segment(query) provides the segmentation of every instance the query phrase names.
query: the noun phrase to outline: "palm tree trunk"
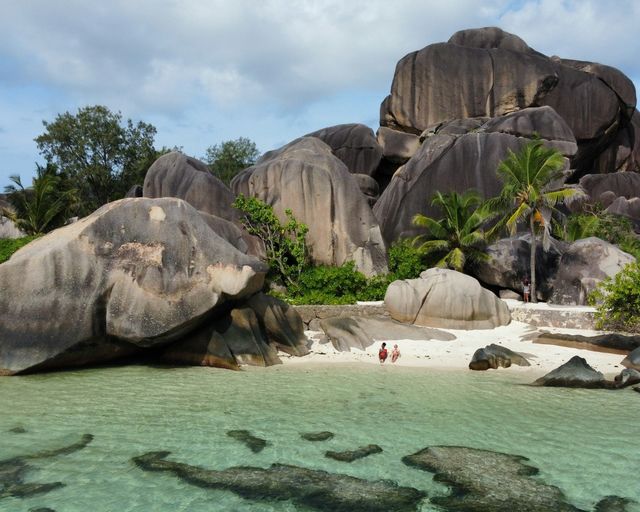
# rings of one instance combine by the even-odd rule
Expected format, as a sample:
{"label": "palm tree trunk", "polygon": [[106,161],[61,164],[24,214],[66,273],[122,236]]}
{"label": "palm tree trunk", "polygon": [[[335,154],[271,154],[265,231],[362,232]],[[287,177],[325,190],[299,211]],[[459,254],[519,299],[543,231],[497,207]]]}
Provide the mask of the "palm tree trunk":
{"label": "palm tree trunk", "polygon": [[534,216],[533,211],[530,215],[530,231],[531,235],[530,250],[530,301],[533,303],[537,303],[536,286],[536,250],[537,242],[536,238]]}

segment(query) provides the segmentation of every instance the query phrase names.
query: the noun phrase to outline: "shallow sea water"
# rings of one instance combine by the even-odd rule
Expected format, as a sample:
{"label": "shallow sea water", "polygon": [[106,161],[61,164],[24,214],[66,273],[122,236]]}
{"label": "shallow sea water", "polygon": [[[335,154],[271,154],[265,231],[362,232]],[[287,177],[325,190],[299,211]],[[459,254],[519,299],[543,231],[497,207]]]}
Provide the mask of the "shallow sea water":
{"label": "shallow sea water", "polygon": [[[26,482],[65,482],[65,487],[34,497],[0,499],[0,511],[27,512],[30,508],[49,507],[59,512],[200,511],[284,511],[307,510],[290,502],[261,502],[246,500],[230,492],[197,488],[170,474],[143,472],[130,459],[149,451],[170,450],[169,459],[214,470],[243,465],[266,467],[275,461],[373,480],[388,479],[425,491],[429,496],[447,494],[447,487],[432,481],[432,474],[405,466],[400,459],[430,445],[460,445],[527,456],[540,471],[539,478],[562,489],[571,504],[589,511],[603,496],[614,495],[640,500],[638,477],[640,418],[640,394],[632,391],[576,390],[525,386],[532,378],[505,370],[485,372],[444,371],[372,365],[295,366],[259,367],[237,372],[207,368],[157,368],[145,366],[114,367],[0,379],[0,460],[75,443],[84,432],[95,435],[93,442],[76,453],[31,461],[35,469],[28,474]],[[348,450],[372,443],[381,445],[383,452],[349,464],[324,458],[325,450]],[[233,429],[246,429],[271,443],[257,455],[225,434]],[[334,431],[334,439],[315,443],[301,440],[300,432]],[[424,500],[421,511],[438,510]],[[14,427],[24,427],[25,433],[8,432]]]}

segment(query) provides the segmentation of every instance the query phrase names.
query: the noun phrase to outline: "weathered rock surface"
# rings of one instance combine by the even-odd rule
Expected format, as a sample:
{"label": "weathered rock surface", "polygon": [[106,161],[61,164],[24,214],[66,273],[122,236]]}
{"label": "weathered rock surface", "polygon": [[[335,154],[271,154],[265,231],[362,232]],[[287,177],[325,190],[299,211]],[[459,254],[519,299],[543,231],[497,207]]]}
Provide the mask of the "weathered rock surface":
{"label": "weathered rock surface", "polygon": [[20,238],[26,236],[26,233],[19,228],[12,220],[4,216],[0,215],[0,239],[13,239]]}
{"label": "weathered rock surface", "polygon": [[451,487],[450,495],[430,497],[430,502],[448,511],[483,512],[510,512],[514,511],[541,512],[578,512],[577,508],[568,503],[563,493],[558,487],[547,484],[536,477],[538,469],[528,464],[528,459],[520,456],[479,449],[456,446],[431,446],[402,459],[406,465],[430,472],[435,473],[435,480]]}
{"label": "weathered rock surface", "polygon": [[629,199],[636,197],[640,197],[640,174],[629,172],[617,172],[606,174],[589,174],[582,177],[579,182],[580,186],[588,193],[592,201],[599,201],[603,193],[610,191],[614,193],[616,197],[623,197]]}
{"label": "weathered rock surface", "polygon": [[375,444],[371,444],[359,448],[355,450],[338,452],[336,451],[329,451],[325,452],[325,456],[338,461],[350,463],[373,454],[381,453],[383,451],[381,447]]}
{"label": "weathered rock surface", "polygon": [[364,350],[378,340],[390,341],[403,339],[420,340],[432,339],[444,341],[455,340],[455,336],[449,333],[432,328],[415,325],[409,325],[398,322],[385,317],[331,317],[320,320],[320,325],[336,349],[342,351],[348,351],[352,348]]}
{"label": "weathered rock surface", "polygon": [[377,136],[377,140],[383,151],[383,157],[389,161],[402,164],[408,160],[416,153],[420,146],[421,142],[419,137],[414,134],[402,132],[382,126],[378,129]]}
{"label": "weathered rock surface", "polygon": [[368,126],[361,124],[343,124],[325,128],[308,134],[304,137],[317,137],[330,147],[334,155],[340,159],[351,173],[372,176],[376,170],[382,157],[383,151],[372,130]]}
{"label": "weathered rock surface", "polygon": [[474,48],[481,48],[488,49],[499,48],[518,52],[540,54],[528,46],[526,42],[516,35],[507,32],[497,27],[484,27],[484,28],[460,30],[453,34],[448,42],[456,45]]}
{"label": "weathered rock surface", "polygon": [[640,370],[635,369],[625,368],[619,375],[615,376],[614,380],[616,388],[621,388],[630,386],[636,384],[640,384]]}
{"label": "weathered rock surface", "polygon": [[483,288],[476,279],[452,270],[433,268],[422,272],[419,279],[396,281],[390,284],[385,295],[385,304],[392,318],[401,322],[433,327],[461,329],[489,329],[508,324],[511,317],[506,304],[490,291]]}
{"label": "weathered rock surface", "polygon": [[375,179],[370,176],[363,174],[354,174],[352,175],[356,182],[359,188],[362,193],[367,199],[369,206],[372,207],[377,201],[379,197],[380,193],[380,189],[378,183]]}
{"label": "weathered rock surface", "polygon": [[596,237],[589,237],[571,243],[564,251],[560,260],[557,273],[551,282],[552,293],[549,298],[549,302],[558,304],[571,305],[585,305],[589,294],[601,281],[608,277],[613,277],[628,264],[635,261],[634,257],[624,252],[615,246]]}
{"label": "weathered rock surface", "polygon": [[269,444],[267,440],[257,437],[252,434],[247,430],[231,430],[227,432],[228,436],[244,444],[254,453],[259,453]]}
{"label": "weathered rock surface", "polygon": [[289,465],[274,464],[267,468],[247,467],[234,467],[217,471],[166,460],[170,452],[151,452],[133,459],[134,463],[144,471],[170,472],[190,484],[205,488],[228,490],[246,499],[279,501],[290,500],[297,504],[316,510],[329,510],[339,512],[403,512],[416,511],[421,500],[425,497],[424,493],[413,488],[399,486],[390,480],[370,481],[346,475],[336,474]]}
{"label": "weathered rock surface", "polygon": [[331,149],[317,138],[306,137],[262,158],[258,164],[244,171],[233,179],[232,186],[235,193],[255,197],[273,206],[275,213],[281,220],[285,220],[285,209],[291,209],[296,219],[308,225],[307,242],[311,259],[315,264],[341,265],[348,261],[354,261],[358,270],[369,276],[387,271],[386,250],[378,224],[372,213],[365,196],[361,193],[355,180],[342,162],[331,153]]}
{"label": "weathered rock surface", "polygon": [[125,195],[125,198],[128,198],[143,197],[143,187],[140,185],[133,185],[127,192]]}
{"label": "weathered rock surface", "polygon": [[[530,277],[530,234],[524,234],[516,237],[500,239],[487,247],[488,260],[476,263],[473,270],[474,276],[487,285],[513,290],[521,294],[524,279]],[[536,250],[536,295],[539,300],[547,300],[552,293],[551,282],[557,272],[562,255],[567,246],[563,241],[552,240],[547,250],[544,249],[542,243],[538,242]]]}
{"label": "weathered rock surface", "polygon": [[234,195],[228,187],[210,172],[206,164],[194,158],[189,157],[179,152],[171,152],[158,158],[147,172],[143,187],[144,198],[176,197],[184,200],[200,211],[231,221],[237,221],[240,217],[240,213],[231,206],[235,199]]}
{"label": "weathered rock surface", "polygon": [[491,344],[483,348],[478,349],[473,355],[468,367],[472,370],[479,370],[496,369],[500,367],[508,368],[513,364],[521,366],[531,366],[525,357],[520,354],[500,345]]}
{"label": "weathered rock surface", "polygon": [[30,461],[50,458],[73,453],[82,449],[88,445],[93,439],[92,434],[84,434],[79,441],[56,449],[45,449],[33,454],[20,456],[0,461],[0,500],[10,497],[19,498],[27,498],[36,495],[46,493],[66,485],[62,482],[42,483],[25,483],[26,474],[35,469],[31,466]]}
{"label": "weathered rock surface", "polygon": [[168,343],[191,331],[217,307],[229,300],[250,296],[261,288],[267,268],[258,260],[241,253],[211,230],[194,208],[181,200],[172,198],[154,199],[125,199],[108,204],[76,223],[59,229],[33,242],[14,254],[10,260],[0,266],[0,308],[3,312],[3,320],[0,324],[0,373],[8,374],[101,362],[134,352],[141,348]]}
{"label": "weathered rock surface", "polygon": [[214,232],[224,239],[241,252],[264,259],[265,252],[264,245],[259,238],[251,235],[235,223],[214,215],[208,214],[204,212],[199,212],[203,219]]}
{"label": "weathered rock surface", "polygon": [[602,373],[595,370],[587,363],[585,359],[578,356],[574,356],[567,362],[540,378],[536,380],[534,384],[542,386],[581,388],[601,388],[606,386],[606,382]]}
{"label": "weathered rock surface", "polygon": [[640,370],[640,345],[638,347],[632,350],[628,355],[621,363],[621,364],[627,368],[632,369]]}
{"label": "weathered rock surface", "polygon": [[625,335],[617,333],[609,333],[601,335],[592,336],[574,335],[562,333],[554,333],[543,331],[533,341],[534,343],[551,344],[590,350],[614,353],[628,353],[640,347],[640,335]]}

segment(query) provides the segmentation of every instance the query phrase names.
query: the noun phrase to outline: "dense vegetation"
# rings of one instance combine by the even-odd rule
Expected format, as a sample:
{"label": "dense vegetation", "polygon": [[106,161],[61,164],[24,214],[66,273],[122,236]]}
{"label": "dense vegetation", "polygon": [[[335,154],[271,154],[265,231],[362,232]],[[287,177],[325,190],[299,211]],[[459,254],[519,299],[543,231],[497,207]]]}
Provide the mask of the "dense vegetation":
{"label": "dense vegetation", "polygon": [[598,328],[631,332],[640,332],[640,261],[628,265],[611,279],[604,280],[590,296],[590,302],[597,306],[596,319]]}
{"label": "dense vegetation", "polygon": [[244,137],[233,140],[225,141],[207,148],[204,160],[210,168],[211,172],[226,184],[229,185],[232,179],[242,170],[255,164],[259,156],[259,152],[255,143],[249,139]]}
{"label": "dense vegetation", "polygon": [[18,250],[24,246],[38,237],[36,236],[28,236],[24,237],[15,239],[0,239],[0,264],[6,261]]}

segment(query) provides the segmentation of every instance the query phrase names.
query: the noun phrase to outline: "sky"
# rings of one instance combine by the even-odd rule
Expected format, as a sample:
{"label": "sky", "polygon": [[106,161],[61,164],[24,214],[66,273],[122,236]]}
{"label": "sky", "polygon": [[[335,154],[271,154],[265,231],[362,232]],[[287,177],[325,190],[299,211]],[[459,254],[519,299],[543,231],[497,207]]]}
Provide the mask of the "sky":
{"label": "sky", "polygon": [[97,104],[122,113],[123,118],[151,123],[157,128],[156,147],[182,147],[184,152],[200,159],[208,146],[242,136],[254,140],[262,153],[307,133],[331,125],[359,122],[378,129],[380,103],[389,92],[396,62],[408,53],[447,39],[456,31],[493,25],[520,36],[533,48],[545,54],[604,63],[618,68],[640,86],[640,0],[482,0],[201,0],[21,0],[0,0],[0,193],[9,182],[9,175],[18,174],[27,185],[41,159],[33,139],[44,132],[42,121],[53,121],[58,114]]}

